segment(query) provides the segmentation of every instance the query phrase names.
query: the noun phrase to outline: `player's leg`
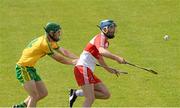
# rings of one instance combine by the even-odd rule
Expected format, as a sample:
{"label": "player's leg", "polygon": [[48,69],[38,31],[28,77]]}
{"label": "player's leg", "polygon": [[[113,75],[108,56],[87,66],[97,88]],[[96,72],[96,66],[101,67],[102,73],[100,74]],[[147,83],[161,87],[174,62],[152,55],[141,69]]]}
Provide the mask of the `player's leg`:
{"label": "player's leg", "polygon": [[84,102],[83,107],[91,107],[91,106],[93,103],[96,97],[96,99],[106,99],[110,98],[110,94],[106,86],[101,82],[94,85],[95,84],[88,84],[81,86],[81,89],[83,90],[76,90],[74,95],[79,96],[83,96],[85,97],[85,101]]}
{"label": "player's leg", "polygon": [[[38,92],[38,96],[39,95],[37,102],[38,101],[42,99],[48,95],[48,92],[46,87],[44,83],[41,79],[39,75],[37,74],[36,69],[32,68],[28,70],[30,71],[34,71],[32,72],[31,72],[31,76],[34,76],[33,80],[34,79],[35,80],[36,88]],[[24,102],[24,103],[28,104],[28,103],[30,99],[30,95]]]}
{"label": "player's leg", "polygon": [[[36,81],[38,82],[34,82],[36,83],[36,87],[38,91],[39,96],[38,101],[43,98],[47,96],[48,94],[47,88],[46,88],[44,83],[42,82],[44,81]],[[21,103],[17,106],[22,107],[26,107],[30,99],[30,96],[29,96],[24,100],[25,101]]]}
{"label": "player's leg", "polygon": [[70,95],[70,107],[72,107],[72,105],[77,97],[78,96],[85,96],[85,100],[83,106],[87,106],[85,107],[91,106],[94,101],[94,83],[96,83],[94,79],[92,71],[88,68],[83,66],[77,66],[74,68],[74,72],[77,83],[81,88],[83,90],[73,90],[72,95]]}
{"label": "player's leg", "polygon": [[[39,96],[38,101],[47,96],[48,94],[47,88],[46,88],[44,83],[42,82],[44,81],[36,81],[35,84],[36,82],[36,86]],[[17,106],[22,107],[27,107],[27,105],[30,99],[30,96],[29,96],[23,101],[25,102],[23,102],[18,105],[15,106],[19,107]]]}
{"label": "player's leg", "polygon": [[[106,86],[101,82],[100,83],[94,84],[94,88],[95,98],[98,99],[106,99],[110,98],[111,95]],[[79,96],[84,96],[84,94],[82,89],[78,90],[76,90],[70,89],[74,92],[73,93],[76,97]]]}
{"label": "player's leg", "polygon": [[101,82],[94,85],[95,94],[95,98],[98,99],[106,99],[110,98],[111,95],[106,86]]}
{"label": "player's leg", "polygon": [[29,95],[30,96],[29,100],[27,104],[27,107],[36,107],[37,101],[38,103],[39,97],[38,90],[37,90],[35,81],[33,80],[29,81],[28,81],[24,83],[24,88]]}
{"label": "player's leg", "polygon": [[[94,74],[93,73],[89,68],[84,68],[88,70],[84,71],[85,74],[87,71],[87,77],[89,77],[85,80],[89,83],[92,84],[94,84],[94,88],[95,98],[100,99],[106,99],[110,98],[110,93],[107,88],[98,77]],[[81,90],[76,90],[76,94],[78,97],[80,93],[80,95],[82,95],[84,94],[80,92],[80,91]],[[77,92],[77,91],[79,91],[79,93],[78,95]]]}
{"label": "player's leg", "polygon": [[24,102],[27,106],[27,104],[30,98],[30,96],[28,96],[24,101]]}
{"label": "player's leg", "polygon": [[43,81],[36,81],[35,84],[36,82],[36,87],[39,95],[39,99],[37,100],[40,100],[47,96],[48,94],[47,88],[46,87]]}
{"label": "player's leg", "polygon": [[13,105],[12,108],[23,108],[27,107],[27,104],[25,102],[21,102],[21,103]]}
{"label": "player's leg", "polygon": [[38,94],[39,96],[37,100],[38,101],[47,96],[48,94],[47,89],[44,83],[41,79],[40,74],[39,76],[35,68],[31,67],[32,68],[28,68],[27,71],[29,71],[30,75],[35,82],[37,91],[38,91]]}
{"label": "player's leg", "polygon": [[[29,92],[29,89],[35,88],[36,88],[36,85],[34,85],[35,83],[35,80],[34,80],[36,76],[32,74],[34,74],[35,71],[36,73],[36,69],[32,67],[27,67],[16,65],[16,76],[19,81],[24,87],[25,89],[28,93],[28,95],[30,91],[31,93],[31,89]],[[22,103],[12,106],[15,108],[19,107],[23,108],[21,107],[26,107],[31,99],[32,96],[28,96]],[[29,81],[33,82],[34,84],[30,83]],[[30,88],[31,86],[32,85],[33,85],[32,88]]]}
{"label": "player's leg", "polygon": [[[81,66],[75,66],[74,69],[74,73],[76,80],[76,81],[80,87],[79,83],[80,85],[82,81],[82,75],[83,67]],[[76,95],[77,90],[75,89],[71,89],[69,95],[69,104],[70,108],[72,107],[77,97],[77,93]]]}
{"label": "player's leg", "polygon": [[[77,83],[80,88],[83,84],[84,86],[85,81],[84,83],[85,79],[84,81],[84,74],[85,76],[84,72],[85,68],[84,66],[75,66],[74,69],[74,73],[76,80]],[[71,89],[69,95],[69,101],[70,107],[72,107],[78,95],[79,96],[83,96],[83,94],[82,90]],[[87,71],[86,74],[87,76]]]}
{"label": "player's leg", "polygon": [[84,93],[85,100],[83,104],[83,107],[91,107],[95,99],[94,90],[94,84],[86,84],[82,86],[81,87],[82,91],[83,89],[83,95]]}
{"label": "player's leg", "polygon": [[[100,79],[93,74],[92,73],[93,78],[91,79],[93,79],[94,87],[95,98],[98,99],[106,99],[110,98],[110,93],[107,88],[101,81]],[[74,90],[74,95],[79,96],[84,96],[84,94],[82,90]]]}
{"label": "player's leg", "polygon": [[20,108],[27,107],[28,101],[29,103],[30,96],[28,96],[24,101],[19,104],[13,105],[13,108]]}
{"label": "player's leg", "polygon": [[[30,81],[31,79],[31,78],[28,72],[27,71],[26,67],[21,66],[17,65],[16,66],[16,70],[15,68],[16,72],[16,78],[18,79],[22,86],[23,86],[26,81]],[[22,107],[27,107],[27,104],[30,98],[30,96],[28,96],[24,101],[18,104],[12,106],[15,108],[20,108],[18,107],[24,108]]]}

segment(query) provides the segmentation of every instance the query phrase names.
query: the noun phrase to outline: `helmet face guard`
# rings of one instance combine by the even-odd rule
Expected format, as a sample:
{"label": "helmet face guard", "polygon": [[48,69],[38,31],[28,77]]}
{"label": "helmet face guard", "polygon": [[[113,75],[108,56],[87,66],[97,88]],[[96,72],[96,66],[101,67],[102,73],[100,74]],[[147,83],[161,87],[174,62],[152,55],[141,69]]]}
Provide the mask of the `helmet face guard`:
{"label": "helmet face guard", "polygon": [[110,39],[114,38],[115,36],[114,37],[115,30],[111,30],[114,29],[115,29],[116,25],[116,22],[115,24],[113,20],[104,20],[102,21],[101,21],[99,26],[98,26],[105,36]]}
{"label": "helmet face guard", "polygon": [[[60,32],[61,28],[59,24],[55,23],[47,23],[47,24],[44,28],[45,32],[49,35],[52,40],[57,42],[58,41],[61,39],[59,37],[57,38],[54,37],[54,33],[59,32]],[[50,32],[53,32],[53,35],[50,34]]]}
{"label": "helmet face guard", "polygon": [[[54,35],[55,35],[53,32],[53,35],[50,34],[49,35],[52,40],[56,42],[58,42],[60,40],[60,36],[56,37]],[[55,32],[56,33],[57,32],[61,32],[59,31],[61,30]]]}

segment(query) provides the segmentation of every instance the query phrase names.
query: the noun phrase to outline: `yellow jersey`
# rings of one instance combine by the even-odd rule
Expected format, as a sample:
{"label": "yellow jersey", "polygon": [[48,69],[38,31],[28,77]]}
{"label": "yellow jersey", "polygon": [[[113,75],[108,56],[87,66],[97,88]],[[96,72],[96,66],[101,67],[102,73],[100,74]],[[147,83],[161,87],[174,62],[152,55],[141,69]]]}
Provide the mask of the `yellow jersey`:
{"label": "yellow jersey", "polygon": [[33,67],[38,60],[42,57],[46,55],[46,54],[51,55],[53,54],[53,50],[56,49],[60,48],[59,47],[56,42],[49,42],[48,38],[46,37],[48,36],[42,36],[40,37],[35,39],[30,42],[27,47],[23,50],[22,55],[18,62],[16,63],[22,66],[28,66]]}

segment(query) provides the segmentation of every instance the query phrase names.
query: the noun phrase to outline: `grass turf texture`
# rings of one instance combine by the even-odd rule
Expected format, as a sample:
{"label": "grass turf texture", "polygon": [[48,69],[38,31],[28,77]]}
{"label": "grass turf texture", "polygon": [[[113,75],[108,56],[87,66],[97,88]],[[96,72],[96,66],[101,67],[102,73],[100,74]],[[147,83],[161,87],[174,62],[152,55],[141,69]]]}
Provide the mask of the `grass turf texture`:
{"label": "grass turf texture", "polygon": [[[99,32],[98,28],[96,26],[100,20],[108,18],[115,20],[118,26],[115,40],[110,40],[109,50],[117,54],[121,55],[127,60],[146,67],[152,67],[160,73],[157,76],[129,66],[124,65],[120,65],[110,60],[106,60],[108,64],[116,68],[128,71],[129,75],[122,75],[119,79],[100,68],[96,68],[95,74],[100,77],[107,86],[112,94],[111,99],[104,101],[100,100],[96,100],[92,107],[130,107],[128,106],[137,107],[161,107],[180,106],[180,58],[179,60],[180,50],[179,28],[180,20],[180,0],[77,0],[18,0],[14,1],[10,0],[0,0],[0,64],[0,107],[10,106],[23,100],[27,95],[15,77],[15,64],[21,56],[22,51],[28,43],[34,38],[44,34],[43,26],[50,21],[61,23],[63,30],[62,41],[58,44],[77,54],[80,54],[85,45],[93,36]],[[38,71],[46,85],[49,91],[49,95],[44,99],[38,103],[38,107],[64,107],[68,106],[68,89],[77,87],[73,74],[73,67],[60,64],[52,60],[47,56],[40,60],[36,65]],[[84,98],[78,98],[75,104],[76,107],[81,106]],[[163,36],[167,33],[170,37],[170,41],[164,41]]]}

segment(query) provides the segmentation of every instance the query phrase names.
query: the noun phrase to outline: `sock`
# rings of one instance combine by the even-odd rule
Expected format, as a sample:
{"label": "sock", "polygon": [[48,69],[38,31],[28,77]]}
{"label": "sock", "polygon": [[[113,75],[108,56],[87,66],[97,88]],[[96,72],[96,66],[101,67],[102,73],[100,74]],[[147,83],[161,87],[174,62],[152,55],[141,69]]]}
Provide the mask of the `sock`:
{"label": "sock", "polygon": [[83,91],[82,90],[78,90],[75,92],[77,96],[84,96],[83,93]]}
{"label": "sock", "polygon": [[18,105],[21,107],[27,107],[26,103],[22,102]]}
{"label": "sock", "polygon": [[25,102],[22,102],[22,104],[24,107],[28,107],[27,106]]}

